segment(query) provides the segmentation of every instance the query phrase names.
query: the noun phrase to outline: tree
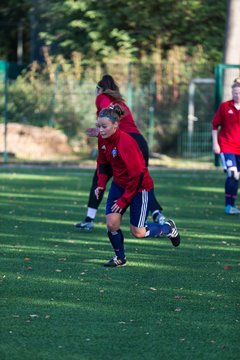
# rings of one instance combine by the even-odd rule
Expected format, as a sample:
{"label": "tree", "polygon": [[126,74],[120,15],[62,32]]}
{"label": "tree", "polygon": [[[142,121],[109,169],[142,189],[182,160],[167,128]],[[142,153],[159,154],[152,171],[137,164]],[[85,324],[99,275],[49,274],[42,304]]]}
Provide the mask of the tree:
{"label": "tree", "polygon": [[224,59],[224,63],[229,64],[240,64],[240,28],[239,24],[240,6],[240,1],[238,0],[229,0],[227,1],[228,7],[226,29],[225,44]]}
{"label": "tree", "polygon": [[23,42],[23,57],[19,60],[22,61],[30,60],[25,56],[28,51],[28,42],[26,41],[29,31],[27,15],[28,17],[29,6],[28,2],[24,0],[20,2],[16,0],[2,0],[0,4],[0,35],[1,39],[0,52],[0,59],[11,61],[17,61],[19,56],[18,51],[18,46],[22,46],[19,42]]}
{"label": "tree", "polygon": [[176,0],[141,0],[137,1],[133,0],[104,0],[100,1],[94,0],[85,0],[77,1],[69,0],[61,1],[49,1],[48,10],[42,13],[41,20],[45,25],[45,29],[40,35],[50,44],[57,44],[57,51],[62,53],[69,54],[74,50],[81,52],[86,59],[108,59],[113,52],[127,56],[133,59],[139,59],[144,55],[148,55],[154,52],[158,38],[160,37],[163,56],[167,50],[175,45],[187,47],[190,55],[194,55],[195,47],[202,45],[207,58],[213,63],[222,60],[222,46],[224,35],[226,12],[225,3],[221,0]]}
{"label": "tree", "polygon": [[[231,64],[240,65],[240,28],[239,24],[240,4],[240,0],[227,0],[227,9],[228,9],[227,13],[226,32],[225,39],[224,62],[226,64]],[[231,87],[233,79],[240,76],[240,69],[227,69],[227,76],[224,77],[224,91],[223,100],[226,100],[231,97]]]}
{"label": "tree", "polygon": [[97,61],[107,59],[114,54],[127,57],[132,60],[138,60],[155,52],[156,44],[161,43],[162,57],[166,56],[167,51],[175,46],[183,46],[187,48],[190,56],[194,56],[195,50],[200,44],[203,48],[206,58],[213,64],[222,60],[222,44],[224,40],[224,32],[226,16],[226,8],[223,0],[137,0],[80,0],[22,0],[20,5],[18,0],[2,0],[0,6],[0,32],[1,38],[0,53],[3,59],[14,61],[17,54],[11,49],[16,49],[16,28],[8,32],[1,22],[16,21],[22,20],[24,29],[24,60],[32,60],[34,43],[39,41],[37,34],[38,32],[42,40],[50,46],[52,53],[60,53],[67,57],[74,51],[80,52],[83,59]]}

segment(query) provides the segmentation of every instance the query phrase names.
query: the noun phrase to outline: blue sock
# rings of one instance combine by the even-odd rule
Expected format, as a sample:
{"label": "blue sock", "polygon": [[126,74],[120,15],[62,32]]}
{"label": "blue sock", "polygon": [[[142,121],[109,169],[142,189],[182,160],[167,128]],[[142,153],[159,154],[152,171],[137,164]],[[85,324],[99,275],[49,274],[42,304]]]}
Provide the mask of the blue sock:
{"label": "blue sock", "polygon": [[170,225],[166,224],[161,225],[156,223],[147,223],[147,228],[146,237],[157,237],[165,235],[168,235],[171,229]]}
{"label": "blue sock", "polygon": [[117,257],[121,259],[123,259],[125,258],[124,247],[124,237],[122,232],[120,228],[119,230],[112,232],[108,231],[108,236],[114,250]]}
{"label": "blue sock", "polygon": [[238,187],[238,180],[235,179],[231,177],[229,177],[226,179],[225,186],[225,203],[226,207],[228,205],[235,206],[235,200],[237,195]]}

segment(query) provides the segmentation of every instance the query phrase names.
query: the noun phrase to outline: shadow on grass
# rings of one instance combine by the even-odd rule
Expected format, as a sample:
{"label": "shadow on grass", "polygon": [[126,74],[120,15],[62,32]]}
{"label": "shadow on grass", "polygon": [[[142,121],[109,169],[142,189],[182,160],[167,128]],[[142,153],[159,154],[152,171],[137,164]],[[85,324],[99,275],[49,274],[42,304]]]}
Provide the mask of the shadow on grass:
{"label": "shadow on grass", "polygon": [[77,176],[79,172],[73,172],[72,176],[60,176],[46,170],[34,170],[34,175],[18,172],[0,175],[1,197],[1,244],[2,330],[2,341],[1,350],[6,360],[38,360],[111,359],[115,357],[122,359],[168,359],[179,360],[179,356],[184,359],[237,359],[239,347],[237,332],[239,308],[239,218],[224,216],[222,205],[222,178],[206,178],[204,171],[191,178],[191,174],[175,177],[171,177],[172,172],[164,172],[165,181],[159,181],[156,190],[166,214],[175,219],[182,235],[182,245],[175,250],[168,239],[134,239],[129,235],[128,213],[124,217],[122,229],[126,235],[127,268],[107,269],[101,265],[113,255],[106,235],[103,205],[99,211],[95,228],[92,232],[80,232],[72,225],[84,217],[90,178]]}

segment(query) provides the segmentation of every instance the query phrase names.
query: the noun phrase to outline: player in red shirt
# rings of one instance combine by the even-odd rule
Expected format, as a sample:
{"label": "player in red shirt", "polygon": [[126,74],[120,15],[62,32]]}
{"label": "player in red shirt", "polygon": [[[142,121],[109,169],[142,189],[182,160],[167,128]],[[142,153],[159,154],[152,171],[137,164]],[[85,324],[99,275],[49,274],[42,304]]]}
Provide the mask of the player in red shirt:
{"label": "player in red shirt", "polygon": [[232,86],[232,100],[224,102],[220,105],[212,121],[212,127],[213,149],[214,153],[221,155],[224,169],[227,173],[227,177],[225,183],[225,213],[232,215],[240,214],[240,210],[235,206],[235,202],[238,190],[240,173],[240,78],[236,78]]}
{"label": "player in red shirt", "polygon": [[115,252],[115,256],[104,265],[110,267],[125,266],[126,260],[124,249],[124,236],[120,228],[122,217],[128,207],[130,207],[130,228],[133,235],[138,238],[167,236],[175,247],[179,246],[180,242],[180,236],[173,220],[168,220],[164,224],[152,223],[146,223],[147,218],[153,196],[154,186],[153,181],[149,173],[141,151],[135,140],[131,136],[124,132],[119,128],[124,111],[118,104],[116,104],[100,111],[97,121],[97,126],[99,130],[98,145],[97,171],[98,175],[98,183],[94,193],[98,199],[105,189],[108,178],[109,165],[112,169],[113,177],[108,196],[106,206],[106,218],[108,234],[109,239]]}
{"label": "player in red shirt", "polygon": [[[113,103],[118,103],[124,111],[124,115],[119,124],[119,128],[133,137],[138,144],[143,154],[147,167],[149,160],[149,151],[147,142],[137,127],[132,114],[129,108],[125,102],[119,90],[118,86],[111,75],[104,75],[102,79],[98,83],[96,91],[97,91],[96,102],[96,115],[98,116],[101,109],[109,107]],[[93,221],[96,215],[99,206],[102,200],[104,194],[103,191],[97,200],[94,193],[97,183],[97,172],[95,172],[93,178],[88,203],[87,215],[84,221],[75,225],[79,229],[89,230],[93,228]],[[162,209],[154,194],[151,205],[151,211],[154,222],[163,223],[165,219],[164,215],[161,213]],[[95,127],[94,129],[88,129],[86,133],[90,136],[98,136],[98,132]],[[110,167],[109,170],[109,179],[111,178],[112,174]]]}

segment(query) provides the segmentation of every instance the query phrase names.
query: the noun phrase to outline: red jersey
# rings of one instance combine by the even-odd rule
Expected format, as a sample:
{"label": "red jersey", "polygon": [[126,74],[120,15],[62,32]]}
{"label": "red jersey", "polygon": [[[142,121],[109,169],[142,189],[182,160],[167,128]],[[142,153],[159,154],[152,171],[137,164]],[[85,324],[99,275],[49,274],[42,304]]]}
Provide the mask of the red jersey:
{"label": "red jersey", "polygon": [[234,105],[234,101],[230,100],[222,103],[219,107],[212,121],[212,129],[217,131],[220,126],[220,130],[218,135],[218,139],[221,152],[226,153],[231,153],[236,155],[240,155],[240,110],[237,110]]}
{"label": "red jersey", "polygon": [[96,97],[96,105],[97,111],[96,113],[98,117],[100,111],[104,108],[108,108],[112,103],[116,104],[116,103],[120,105],[122,108],[124,112],[124,114],[119,123],[119,128],[123,131],[129,133],[136,133],[140,134],[140,132],[137,127],[131,112],[128,106],[123,102],[118,102],[113,98],[110,96],[106,94],[101,94]]}
{"label": "red jersey", "polygon": [[117,201],[117,205],[122,208],[131,203],[131,201],[136,194],[136,193],[144,190],[148,191],[153,188],[153,181],[146,167],[142,153],[135,141],[131,136],[117,128],[117,130],[110,138],[104,139],[99,135],[98,140],[98,157],[97,162],[98,186],[105,188],[108,177],[107,174],[107,170],[108,166],[111,166],[113,173],[113,179],[116,184],[125,190],[122,196]]}

